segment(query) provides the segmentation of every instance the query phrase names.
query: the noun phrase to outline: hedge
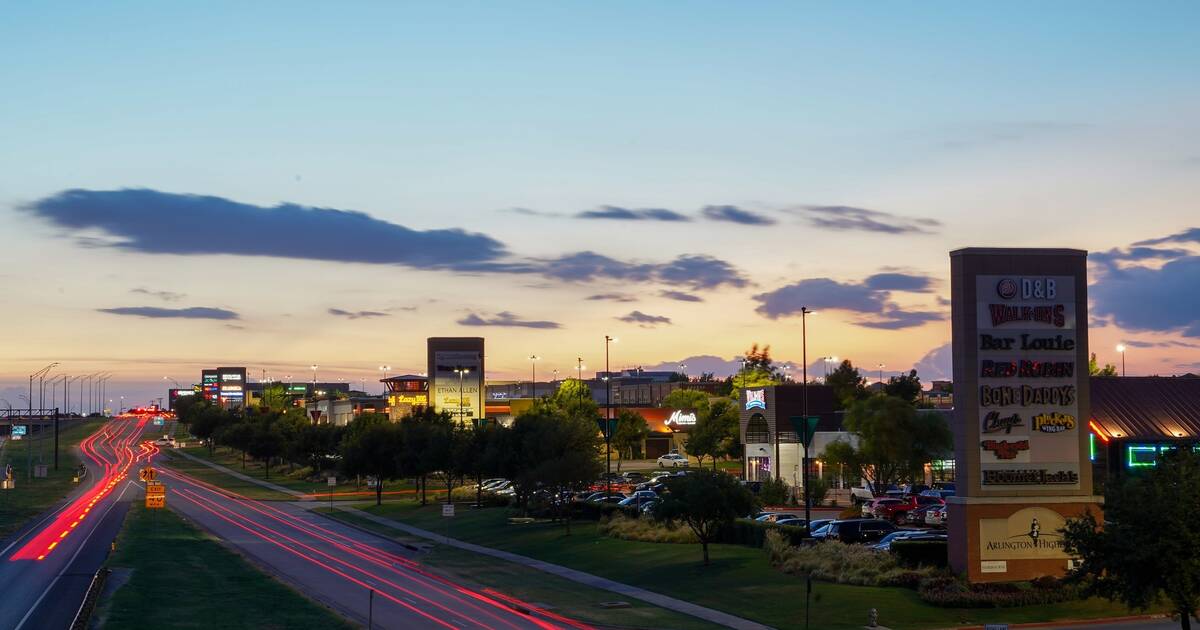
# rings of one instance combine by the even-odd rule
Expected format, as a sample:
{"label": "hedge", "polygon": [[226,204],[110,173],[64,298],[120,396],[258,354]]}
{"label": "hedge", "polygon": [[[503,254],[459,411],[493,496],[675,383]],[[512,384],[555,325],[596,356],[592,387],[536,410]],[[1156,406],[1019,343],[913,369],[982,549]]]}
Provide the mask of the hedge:
{"label": "hedge", "polygon": [[896,540],[891,543],[890,547],[900,564],[909,567],[946,567],[948,563],[948,542],[943,540]]}

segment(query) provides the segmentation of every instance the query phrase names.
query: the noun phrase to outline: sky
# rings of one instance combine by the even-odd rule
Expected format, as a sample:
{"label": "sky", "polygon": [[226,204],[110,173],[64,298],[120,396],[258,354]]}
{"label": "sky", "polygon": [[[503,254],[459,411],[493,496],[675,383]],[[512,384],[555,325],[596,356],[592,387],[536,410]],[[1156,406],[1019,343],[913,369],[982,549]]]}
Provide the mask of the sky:
{"label": "sky", "polygon": [[869,3],[241,3],[123,3],[9,6],[0,33],[0,224],[6,237],[0,252],[0,398],[20,407],[29,374],[56,360],[55,375],[113,372],[108,395],[141,402],[164,394],[164,377],[192,383],[205,366],[245,365],[257,376],[308,375],[372,383],[385,363],[394,373],[423,371],[428,336],[484,336],[491,379],[527,378],[535,354],[539,377],[573,372],[580,356],[589,371],[603,368],[605,334],[620,338],[611,349],[612,368],[689,365],[686,371],[727,373],[751,343],[769,344],[778,360],[802,364],[800,306],[818,310],[808,323],[808,362],[835,355],[886,376],[916,367],[926,379],[949,376],[949,251],[965,246],[1072,247],[1090,251],[1091,345],[1103,361],[1120,362],[1115,346],[1124,343],[1129,375],[1200,372],[1200,80],[1199,4],[1188,2]]}

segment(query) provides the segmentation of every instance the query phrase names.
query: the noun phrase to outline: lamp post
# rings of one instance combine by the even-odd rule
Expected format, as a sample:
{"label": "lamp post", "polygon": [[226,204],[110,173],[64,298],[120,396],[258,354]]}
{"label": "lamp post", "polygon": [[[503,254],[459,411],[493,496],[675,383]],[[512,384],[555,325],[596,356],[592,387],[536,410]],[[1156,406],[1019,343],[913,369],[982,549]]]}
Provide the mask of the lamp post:
{"label": "lamp post", "polygon": [[[815,312],[803,306],[801,311],[802,319],[802,407],[802,411],[807,426],[809,414],[807,392],[807,365],[806,316]],[[809,440],[806,432],[803,446],[804,448],[802,460],[802,478],[805,507],[805,516],[806,524],[811,521],[811,509],[808,458],[809,460]]]}
{"label": "lamp post", "polygon": [[470,372],[470,368],[456,367],[453,372],[459,376],[459,389],[458,393],[459,401],[459,424],[463,423],[465,418],[465,412],[463,392],[464,386],[464,376]]}
{"label": "lamp post", "polygon": [[610,358],[610,345],[618,339],[605,334],[605,345],[606,375],[605,379],[606,385],[606,424],[604,433],[606,446],[606,497],[611,493],[611,444],[612,422],[612,404]]}
{"label": "lamp post", "polygon": [[577,357],[577,381],[579,388],[579,395],[581,403],[583,399],[582,369],[585,367],[582,362],[583,360],[581,357]]}
{"label": "lamp post", "polygon": [[879,377],[878,381],[880,385],[880,391],[883,392],[883,368],[886,367],[884,363],[878,363],[877,367],[879,371]]}
{"label": "lamp post", "polygon": [[[391,369],[390,365],[382,365],[378,368],[383,374],[383,381],[386,381],[389,373]],[[384,388],[384,393],[386,393],[386,384]]]}
{"label": "lamp post", "polygon": [[1126,364],[1125,360],[1126,346],[1123,344],[1119,344],[1115,349],[1121,354],[1121,376],[1124,377],[1126,376]]}
{"label": "lamp post", "polygon": [[536,362],[541,358],[536,355],[531,354],[528,358],[531,363],[531,398],[535,399],[537,398],[536,391]]}
{"label": "lamp post", "polygon": [[312,380],[314,389],[315,391],[317,380],[317,373],[318,365],[313,363],[310,367],[313,375]]}
{"label": "lamp post", "polygon": [[827,385],[827,381],[830,363],[836,363],[839,357],[833,356],[822,357],[824,365],[823,380]]}
{"label": "lamp post", "polygon": [[688,366],[684,363],[679,363],[680,374],[684,377],[684,381],[687,382],[688,380],[686,370]]}

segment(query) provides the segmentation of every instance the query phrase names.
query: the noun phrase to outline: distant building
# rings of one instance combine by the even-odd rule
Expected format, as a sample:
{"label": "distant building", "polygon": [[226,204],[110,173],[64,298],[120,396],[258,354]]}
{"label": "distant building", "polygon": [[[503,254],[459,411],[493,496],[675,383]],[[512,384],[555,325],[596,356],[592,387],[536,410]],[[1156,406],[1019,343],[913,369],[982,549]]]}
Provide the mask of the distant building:
{"label": "distant building", "polygon": [[391,420],[396,421],[408,416],[421,409],[428,407],[430,403],[429,392],[429,381],[426,376],[416,375],[399,375],[380,380],[385,385],[388,413]]}

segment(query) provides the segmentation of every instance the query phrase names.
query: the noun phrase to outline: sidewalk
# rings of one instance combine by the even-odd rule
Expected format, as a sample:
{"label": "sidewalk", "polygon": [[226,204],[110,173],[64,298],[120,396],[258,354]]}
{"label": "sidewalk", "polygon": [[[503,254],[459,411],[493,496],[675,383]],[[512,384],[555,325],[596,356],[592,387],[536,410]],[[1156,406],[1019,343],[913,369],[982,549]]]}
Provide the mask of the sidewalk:
{"label": "sidewalk", "polygon": [[390,519],[382,517],[350,507],[339,506],[340,509],[379,524],[442,544],[519,564],[595,588],[602,589],[727,627],[745,630],[769,630],[770,627],[739,617],[657,593],[565,567],[505,551],[461,541]]}
{"label": "sidewalk", "polygon": [[304,501],[312,501],[311,495],[278,485],[265,480],[258,479],[226,467],[192,455],[178,449],[170,450],[170,455],[178,455],[197,463],[202,464],[220,472],[224,473],[244,481],[250,482],[275,491],[286,494]]}

